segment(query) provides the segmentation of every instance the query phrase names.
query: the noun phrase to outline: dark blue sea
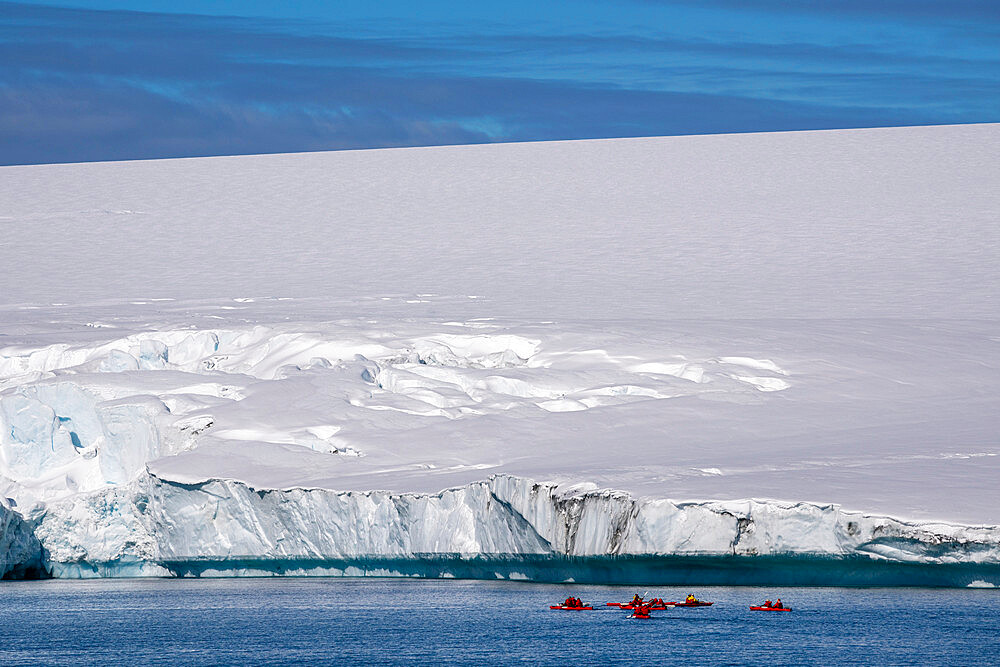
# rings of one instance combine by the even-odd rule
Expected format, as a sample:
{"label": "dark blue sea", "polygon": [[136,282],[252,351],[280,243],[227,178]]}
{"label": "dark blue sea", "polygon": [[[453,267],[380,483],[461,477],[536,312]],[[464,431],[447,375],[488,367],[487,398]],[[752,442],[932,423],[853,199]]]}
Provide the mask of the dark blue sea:
{"label": "dark blue sea", "polygon": [[[1000,665],[1000,589],[921,589],[749,588],[647,589],[498,582],[382,579],[274,579],[197,579],[0,582],[0,665],[164,665],[523,664],[572,665],[576,664],[867,665]],[[690,593],[716,603],[710,608],[657,611],[650,620],[628,619],[628,612],[603,606],[605,602],[626,600],[635,592],[672,600]],[[547,606],[574,594],[598,608],[589,612],[550,611]],[[792,613],[752,612],[749,605],[780,596]]]}

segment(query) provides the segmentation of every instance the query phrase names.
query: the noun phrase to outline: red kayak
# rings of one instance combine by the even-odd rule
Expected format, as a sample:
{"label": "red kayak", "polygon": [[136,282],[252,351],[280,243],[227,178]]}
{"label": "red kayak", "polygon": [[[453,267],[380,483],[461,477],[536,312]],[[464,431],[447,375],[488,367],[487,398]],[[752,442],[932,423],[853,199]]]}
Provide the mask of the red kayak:
{"label": "red kayak", "polygon": [[[619,605],[612,605],[618,607],[623,610],[634,610],[637,608],[632,605],[623,603]],[[644,605],[643,606],[651,610],[665,610],[669,608],[663,605],[656,605],[652,606]]]}
{"label": "red kayak", "polygon": [[[625,610],[634,610],[636,607],[630,604],[624,603],[605,603],[609,606],[615,606],[619,608]],[[642,605],[652,610],[666,610],[668,606],[662,605],[655,605],[651,606],[647,605]]]}
{"label": "red kayak", "polygon": [[776,607],[754,606],[750,606],[750,610],[765,611],[792,611],[792,609],[788,607]]}
{"label": "red kayak", "polygon": [[696,601],[698,602],[674,602],[664,603],[670,606],[679,607],[705,607],[713,605],[713,602]]}
{"label": "red kayak", "polygon": [[569,607],[560,605],[550,605],[550,609],[555,610],[591,610],[594,608],[591,606],[573,607]]}
{"label": "red kayak", "polygon": [[[630,602],[626,603],[614,602],[608,602],[605,606],[611,606],[618,607],[625,610],[632,610],[636,607]],[[653,610],[666,610],[668,605],[672,605],[676,603],[664,603],[652,605],[643,604],[643,606]]]}

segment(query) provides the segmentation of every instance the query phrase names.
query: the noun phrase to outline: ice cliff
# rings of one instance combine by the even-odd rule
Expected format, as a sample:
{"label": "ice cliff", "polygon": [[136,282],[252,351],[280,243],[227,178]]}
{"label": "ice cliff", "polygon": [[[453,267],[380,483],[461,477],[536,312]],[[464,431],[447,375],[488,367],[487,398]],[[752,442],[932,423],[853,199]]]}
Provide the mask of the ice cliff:
{"label": "ice cliff", "polygon": [[[447,577],[456,570],[464,576],[595,579],[608,576],[629,579],[628,569],[638,563],[637,579],[673,579],[677,564],[688,558],[687,573],[697,581],[702,576],[690,568],[714,562],[717,569],[756,560],[777,569],[793,560],[839,562],[843,571],[798,579],[810,583],[867,583],[885,580],[863,574],[873,566],[937,566],[936,575],[910,581],[967,585],[975,581],[1000,584],[1000,528],[915,523],[845,511],[834,505],[753,501],[679,503],[667,500],[637,499],[625,493],[579,486],[565,487],[504,475],[434,494],[334,491],[319,489],[258,489],[230,479],[185,483],[145,474],[130,484],[53,503],[35,519],[35,531],[46,553],[46,567],[58,577],[161,575],[320,574],[418,574]],[[738,584],[739,566],[726,581]],[[757,572],[757,581],[776,576]],[[437,561],[452,558],[451,568]]]}
{"label": "ice cliff", "polygon": [[30,527],[22,520],[21,516],[9,506],[10,500],[5,501],[0,500],[0,578],[14,577],[37,576],[42,573],[42,555],[41,548]]}

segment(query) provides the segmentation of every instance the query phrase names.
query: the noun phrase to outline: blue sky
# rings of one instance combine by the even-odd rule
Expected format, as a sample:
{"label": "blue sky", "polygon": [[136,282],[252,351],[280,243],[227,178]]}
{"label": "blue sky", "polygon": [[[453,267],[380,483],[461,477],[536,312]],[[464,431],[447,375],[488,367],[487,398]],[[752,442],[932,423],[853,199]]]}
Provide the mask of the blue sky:
{"label": "blue sky", "polygon": [[1000,1],[792,0],[668,2],[664,0],[456,2],[284,2],[196,0],[97,1],[60,4],[0,2],[0,164],[15,164],[445,144],[1000,121]]}

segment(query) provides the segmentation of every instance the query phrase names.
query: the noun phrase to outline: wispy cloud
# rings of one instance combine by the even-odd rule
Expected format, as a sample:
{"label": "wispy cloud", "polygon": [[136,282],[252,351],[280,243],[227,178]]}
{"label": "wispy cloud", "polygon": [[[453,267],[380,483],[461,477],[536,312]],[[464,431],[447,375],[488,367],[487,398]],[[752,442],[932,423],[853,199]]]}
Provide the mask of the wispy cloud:
{"label": "wispy cloud", "polygon": [[890,18],[894,21],[906,20],[965,21],[1000,21],[1000,9],[994,0],[949,0],[945,2],[938,0],[629,0],[633,2],[664,5],[689,4],[769,12],[785,14],[789,12],[827,16],[853,16]]}
{"label": "wispy cloud", "polygon": [[827,43],[772,39],[770,34],[690,34],[675,30],[656,34],[571,34],[449,24],[405,30],[284,20],[65,9],[0,2],[0,164],[227,154],[506,141],[778,130],[998,120],[998,58],[990,49],[960,53],[906,48],[906,41]]}

